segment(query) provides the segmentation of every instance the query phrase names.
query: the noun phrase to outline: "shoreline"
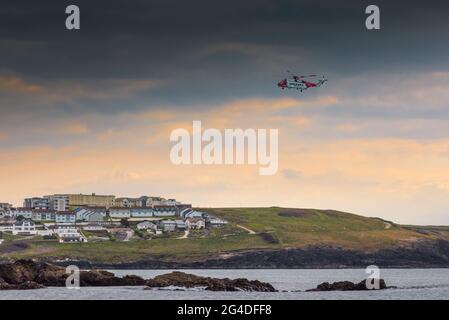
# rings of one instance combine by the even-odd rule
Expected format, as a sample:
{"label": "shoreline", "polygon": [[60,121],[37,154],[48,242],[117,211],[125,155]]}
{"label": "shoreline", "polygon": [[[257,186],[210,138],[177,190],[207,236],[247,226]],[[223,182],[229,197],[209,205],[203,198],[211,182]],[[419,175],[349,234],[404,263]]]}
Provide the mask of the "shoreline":
{"label": "shoreline", "polygon": [[200,260],[192,261],[163,260],[151,257],[135,261],[108,263],[80,259],[54,260],[43,260],[43,261],[65,266],[72,264],[76,264],[83,268],[92,268],[133,270],[196,269],[209,269],[213,270],[222,269],[330,269],[363,269],[370,265],[374,265],[380,268],[403,269],[424,269],[449,268],[449,241],[437,241],[417,243],[413,246],[384,249],[373,252],[363,252],[333,247],[309,247],[301,249],[255,250],[236,253],[229,257],[223,258],[218,256],[204,257]]}

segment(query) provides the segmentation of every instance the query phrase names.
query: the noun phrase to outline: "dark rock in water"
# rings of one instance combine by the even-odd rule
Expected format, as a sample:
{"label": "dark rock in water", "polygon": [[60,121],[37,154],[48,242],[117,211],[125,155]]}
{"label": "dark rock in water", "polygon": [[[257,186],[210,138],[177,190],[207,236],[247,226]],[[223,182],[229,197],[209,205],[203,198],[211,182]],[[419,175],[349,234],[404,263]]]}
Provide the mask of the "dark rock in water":
{"label": "dark rock in water", "polygon": [[122,278],[115,277],[113,273],[101,270],[94,270],[88,271],[82,271],[80,274],[80,278],[81,286],[144,286],[146,281],[142,278],[137,276],[126,276]]}
{"label": "dark rock in water", "polygon": [[0,278],[0,290],[4,290],[11,289],[12,286],[4,280],[5,279]]}
{"label": "dark rock in water", "polygon": [[217,291],[249,291],[270,292],[274,292],[276,291],[272,285],[268,283],[261,282],[257,280],[250,280],[241,278],[237,279],[229,279],[227,278],[223,279],[204,277],[177,271],[166,274],[157,276],[154,278],[147,281],[146,284],[149,287],[164,287],[171,286],[191,288],[196,287],[205,287],[206,290]]}
{"label": "dark rock in water", "polygon": [[45,288],[45,286],[41,284],[37,283],[33,281],[27,281],[25,282],[20,284],[15,287],[14,289],[24,290],[33,289],[38,289]]}
{"label": "dark rock in water", "polygon": [[[19,260],[13,263],[0,264],[0,290],[17,289],[37,289],[46,286],[65,286],[67,277],[66,268],[46,263],[37,263],[31,260]],[[137,276],[126,276],[122,278],[114,276],[114,274],[106,271],[94,269],[90,271],[80,271],[80,286],[141,286],[145,285],[145,280]]]}
{"label": "dark rock in water", "polygon": [[26,281],[19,284],[11,284],[7,283],[4,279],[0,278],[0,290],[18,290],[33,289],[37,289],[44,288],[44,286],[33,281]]}
{"label": "dark rock in water", "polygon": [[325,282],[318,285],[317,288],[307,290],[308,292],[323,291],[351,291],[374,290],[378,290],[387,289],[390,287],[387,287],[385,282],[384,279],[380,279],[379,282],[379,289],[368,289],[366,286],[366,280],[362,280],[362,281],[358,283],[354,283],[349,281],[344,281],[331,283]]}

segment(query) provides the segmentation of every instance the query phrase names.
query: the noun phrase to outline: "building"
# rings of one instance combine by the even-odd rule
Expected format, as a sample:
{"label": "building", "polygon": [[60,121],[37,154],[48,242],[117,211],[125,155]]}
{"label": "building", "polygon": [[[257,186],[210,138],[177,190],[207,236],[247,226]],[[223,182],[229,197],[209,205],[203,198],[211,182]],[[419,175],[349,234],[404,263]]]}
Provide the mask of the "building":
{"label": "building", "polygon": [[55,221],[56,219],[56,211],[52,210],[44,209],[35,209],[37,210],[32,210],[32,217],[31,219],[35,221]]}
{"label": "building", "polygon": [[165,199],[161,197],[147,197],[146,200],[146,206],[148,207],[152,207],[157,206],[164,205],[164,203]]}
{"label": "building", "polygon": [[33,209],[37,209],[46,210],[50,209],[49,199],[47,198],[37,197],[34,197],[30,198],[25,198],[24,201],[24,207],[26,208]]}
{"label": "building", "polygon": [[59,237],[59,242],[63,243],[68,242],[87,242],[87,240],[78,232],[77,228],[72,225],[63,225],[61,226],[56,226],[58,227],[54,229],[55,234]]}
{"label": "building", "polygon": [[135,218],[139,218],[139,217],[143,218],[148,217],[152,217],[154,214],[153,209],[150,207],[142,207],[138,208],[132,208],[130,209],[130,213],[131,217]]}
{"label": "building", "polygon": [[187,218],[185,221],[186,227],[189,229],[201,229],[205,228],[205,220],[201,218]]}
{"label": "building", "polygon": [[68,211],[70,206],[69,205],[69,197],[65,195],[48,195],[43,198],[48,199],[49,207],[51,210],[58,211]]}
{"label": "building", "polygon": [[207,224],[212,227],[221,227],[227,224],[228,222],[222,219],[214,217],[212,217],[207,220]]}
{"label": "building", "polygon": [[173,206],[180,205],[181,203],[177,201],[175,200],[177,199],[168,199],[162,202],[165,202],[162,204],[169,206]]}
{"label": "building", "polygon": [[29,220],[25,220],[23,221],[19,221],[15,223],[14,223],[12,231],[13,236],[14,235],[36,235],[37,231],[34,222],[33,222]]}
{"label": "building", "polygon": [[110,219],[111,218],[127,218],[131,217],[131,212],[129,208],[121,207],[110,207],[108,211]]}
{"label": "building", "polygon": [[57,197],[62,197],[60,198],[66,197],[68,200],[68,205],[71,210],[75,209],[79,207],[105,207],[107,208],[115,206],[115,195],[97,195],[93,192],[91,195],[81,194],[57,194],[52,196]]}
{"label": "building", "polygon": [[116,207],[126,207],[130,208],[141,207],[153,208],[155,206],[174,206],[180,204],[176,199],[167,199],[160,197],[144,196],[140,196],[142,197],[134,198],[126,197],[116,198],[115,203]]}
{"label": "building", "polygon": [[175,220],[176,226],[176,228],[181,230],[186,229],[186,225],[184,221],[182,220]]}
{"label": "building", "polygon": [[0,203],[0,210],[9,211],[11,210],[12,206],[11,204],[7,203]]}
{"label": "building", "polygon": [[83,226],[83,230],[90,231],[99,231],[106,230],[106,228],[100,224],[95,223],[91,223],[93,224],[90,224]]}
{"label": "building", "polygon": [[17,218],[20,217],[22,217],[26,219],[32,219],[33,215],[33,209],[29,208],[27,208],[19,207],[12,211],[12,215]]}
{"label": "building", "polygon": [[177,214],[180,217],[185,219],[189,213],[194,212],[194,211],[189,204],[189,206],[185,205],[181,205],[183,206],[177,206],[178,209]]}
{"label": "building", "polygon": [[151,230],[155,230],[157,229],[157,225],[154,223],[149,221],[145,221],[137,224],[137,229],[140,230],[146,230],[150,229]]}
{"label": "building", "polygon": [[147,205],[147,198],[149,197],[143,196],[142,196],[138,198],[120,198],[120,204],[116,203],[116,206],[129,207],[129,208],[140,207],[146,207]]}
{"label": "building", "polygon": [[7,210],[9,211],[3,210],[5,209],[0,209],[0,219],[7,219],[11,217],[11,211]]}
{"label": "building", "polygon": [[73,212],[75,213],[77,222],[78,221],[98,222],[102,222],[107,215],[107,211],[105,207],[82,207],[75,209]]}
{"label": "building", "polygon": [[59,211],[61,212],[56,212],[55,217],[55,222],[58,223],[75,223],[76,221],[76,213],[72,211]]}
{"label": "building", "polygon": [[177,208],[173,206],[157,205],[153,207],[153,213],[155,217],[162,217],[175,216],[177,211],[176,209]]}
{"label": "building", "polygon": [[164,221],[160,221],[161,226],[163,231],[166,232],[172,232],[176,230],[176,225],[177,225],[175,221],[171,220],[162,220]]}
{"label": "building", "polygon": [[202,212],[194,210],[191,208],[185,208],[181,210],[180,210],[178,214],[178,216],[179,216],[184,219],[191,218],[202,218],[206,215]]}
{"label": "building", "polygon": [[129,198],[121,197],[115,199],[115,206],[120,207],[128,207],[128,208],[132,206]]}

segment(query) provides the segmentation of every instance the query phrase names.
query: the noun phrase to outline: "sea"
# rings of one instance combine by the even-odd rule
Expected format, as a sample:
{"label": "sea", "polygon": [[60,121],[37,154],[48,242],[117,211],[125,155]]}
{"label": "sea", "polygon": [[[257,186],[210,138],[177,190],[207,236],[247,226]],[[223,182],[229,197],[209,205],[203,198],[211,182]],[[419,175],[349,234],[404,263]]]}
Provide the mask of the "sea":
{"label": "sea", "polygon": [[[304,292],[324,282],[346,281],[358,282],[368,277],[364,269],[240,269],[236,270],[202,269],[184,269],[180,271],[198,275],[221,278],[244,278],[271,283],[278,291],[273,293],[249,292],[213,292],[198,288],[193,289],[171,288],[146,290],[142,287],[83,287],[79,289],[68,289],[64,287],[52,287],[34,290],[12,290],[0,291],[0,300],[16,300],[20,299],[31,300],[123,300],[188,300],[192,299],[209,300],[232,300],[236,299],[255,300],[263,299],[294,300],[368,300],[435,299],[449,299],[449,269],[380,269],[380,275],[388,286],[395,286],[396,288],[374,291],[344,291],[322,292]],[[119,276],[123,276],[129,274],[138,275],[148,279],[174,270],[109,270]]]}

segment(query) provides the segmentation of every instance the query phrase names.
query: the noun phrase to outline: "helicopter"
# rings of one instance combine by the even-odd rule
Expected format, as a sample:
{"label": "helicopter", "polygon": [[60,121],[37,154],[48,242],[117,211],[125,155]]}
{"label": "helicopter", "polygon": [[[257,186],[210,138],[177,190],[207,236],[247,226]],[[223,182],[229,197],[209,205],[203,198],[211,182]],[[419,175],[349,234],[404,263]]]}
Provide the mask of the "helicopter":
{"label": "helicopter", "polygon": [[277,85],[279,87],[283,90],[286,89],[293,89],[300,90],[301,92],[307,89],[315,87],[319,87],[329,80],[327,80],[324,75],[314,83],[312,80],[307,80],[305,79],[315,78],[319,76],[313,74],[311,75],[294,75],[291,71],[287,70],[288,76],[278,82]]}

